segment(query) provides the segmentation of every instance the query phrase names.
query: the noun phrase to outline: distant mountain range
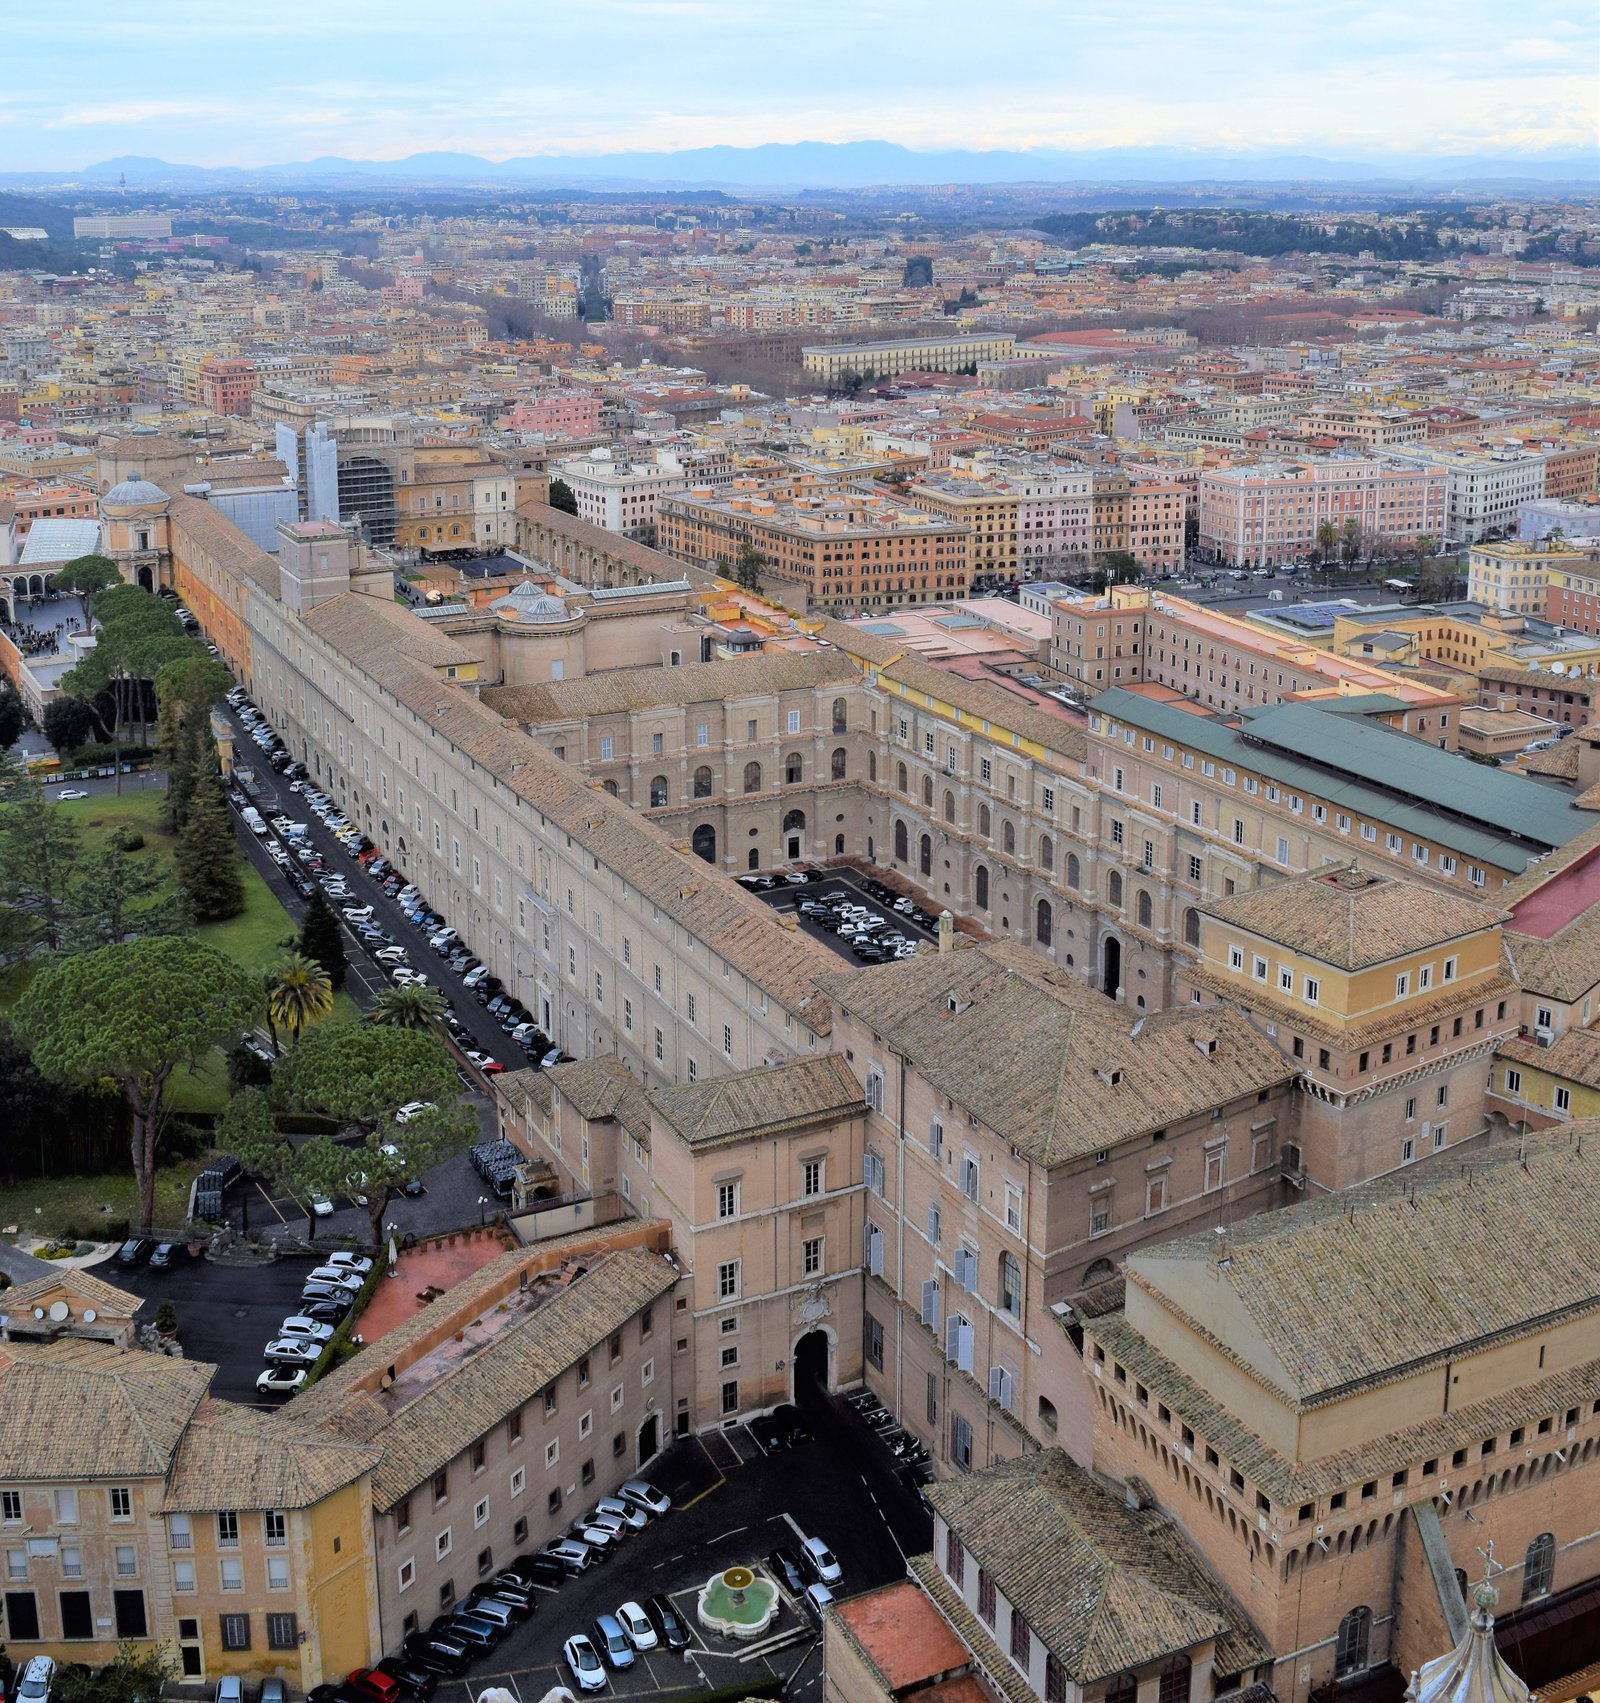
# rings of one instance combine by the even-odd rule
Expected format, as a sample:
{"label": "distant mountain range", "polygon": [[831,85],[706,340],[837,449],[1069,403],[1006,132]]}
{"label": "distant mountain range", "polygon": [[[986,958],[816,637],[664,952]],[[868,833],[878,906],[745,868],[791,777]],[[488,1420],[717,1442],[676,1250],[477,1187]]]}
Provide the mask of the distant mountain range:
{"label": "distant mountain range", "polygon": [[138,190],[223,190],[251,188],[456,187],[621,190],[721,189],[735,191],[1020,184],[1357,183],[1443,188],[1467,184],[1594,184],[1600,177],[1596,154],[1433,156],[1394,155],[1379,159],[1341,159],[1282,153],[1217,153],[1158,146],[1076,151],[1059,150],[921,152],[882,140],[846,143],[777,143],[745,148],[721,146],[681,151],[529,156],[496,162],[469,154],[430,151],[387,162],[328,157],[255,167],[200,167],[133,155],[107,160],[78,171],[0,172],[0,184],[10,187],[114,187],[122,179]]}

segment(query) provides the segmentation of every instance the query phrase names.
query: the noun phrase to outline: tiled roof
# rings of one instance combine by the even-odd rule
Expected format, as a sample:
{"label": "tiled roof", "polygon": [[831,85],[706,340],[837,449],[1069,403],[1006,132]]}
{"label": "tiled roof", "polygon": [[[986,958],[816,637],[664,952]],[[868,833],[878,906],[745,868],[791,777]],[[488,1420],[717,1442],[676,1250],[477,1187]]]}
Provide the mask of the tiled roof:
{"label": "tiled roof", "polygon": [[495,1096],[525,1114],[534,1110],[548,1115],[553,1103],[547,1073],[530,1067],[498,1073],[492,1082]]}
{"label": "tiled roof", "polygon": [[143,1306],[143,1298],[108,1282],[88,1270],[52,1268],[47,1275],[5,1291],[5,1309],[13,1313],[22,1307],[30,1307],[46,1296],[55,1296],[64,1291],[79,1298],[102,1314],[108,1313],[129,1318]]}
{"label": "tiled roof", "polygon": [[1530,753],[1520,765],[1524,772],[1558,780],[1576,781],[1578,774],[1580,741],[1572,737],[1557,739],[1556,744],[1545,750]]}
{"label": "tiled roof", "polygon": [[181,494],[170,499],[169,511],[170,523],[191,538],[214,560],[256,584],[266,594],[276,600],[281,593],[281,574],[276,560],[266,553],[210,503],[199,497]]}
{"label": "tiled roof", "polygon": [[[556,1290],[537,1299],[525,1316],[487,1334],[479,1346],[441,1343],[410,1365],[393,1388],[368,1391],[373,1366],[361,1356],[335,1371],[295,1401],[292,1412],[303,1425],[317,1424],[330,1439],[375,1445],[381,1453],[373,1472],[374,1507],[390,1508],[675,1284],[679,1274],[662,1256],[639,1248],[589,1254],[584,1272]],[[439,1330],[426,1309],[385,1336],[380,1352],[404,1367],[407,1347]],[[466,1285],[475,1286],[487,1299],[512,1267],[527,1262],[526,1250],[517,1250],[482,1268],[450,1294],[453,1309]],[[430,1376],[417,1377],[418,1365],[432,1369]]]}
{"label": "tiled roof", "polygon": [[649,1092],[647,1098],[653,1119],[670,1127],[691,1149],[754,1136],[768,1136],[832,1119],[863,1115],[867,1109],[855,1074],[839,1055],[829,1054]]}
{"label": "tiled roof", "polygon": [[164,1477],[184,1431],[200,1403],[216,1369],[211,1365],[65,1338],[45,1346],[12,1342],[0,1346],[0,1474],[12,1481],[88,1480],[111,1476]]}
{"label": "tiled roof", "polygon": [[1592,1029],[1567,1028],[1547,1048],[1532,1038],[1506,1040],[1498,1049],[1498,1056],[1584,1087],[1600,1088],[1600,1032]]}
{"label": "tiled roof", "polygon": [[1600,981],[1600,907],[1590,906],[1579,912],[1570,923],[1549,937],[1522,935],[1507,927],[1503,939],[1522,990],[1566,1002],[1575,1002]]}
{"label": "tiled roof", "polygon": [[615,1055],[603,1054],[589,1060],[557,1065],[544,1072],[545,1079],[588,1121],[613,1119],[648,1146],[651,1113],[645,1089]]}
{"label": "tiled roof", "polygon": [[349,659],[367,667],[383,651],[435,668],[453,665],[462,666],[477,663],[476,655],[454,639],[393,602],[348,591],[312,607],[301,616],[305,625]]}
{"label": "tiled roof", "polygon": [[[1592,1208],[1600,1186],[1600,1119],[1529,1145],[1521,1164],[1514,1145],[1473,1154],[1460,1168],[1435,1169],[1431,1175],[1397,1176],[1234,1224],[1223,1247],[1211,1231],[1129,1256],[1127,1284],[1145,1291],[1294,1404],[1311,1405],[1449,1356],[1466,1344],[1515,1335],[1558,1313],[1600,1313],[1600,1217]],[[1189,1317],[1190,1299],[1205,1283],[1207,1329]],[[1570,1140],[1571,1131],[1587,1133],[1587,1142]]]}
{"label": "tiled roof", "polygon": [[1130,1508],[1122,1494],[1103,1484],[1054,1447],[927,1487],[926,1498],[1074,1682],[1083,1686],[1216,1640],[1216,1672],[1234,1675],[1271,1658],[1271,1650],[1165,1514],[1153,1508]]}
{"label": "tiled roof", "polygon": [[664,668],[615,670],[547,684],[489,689],[482,697],[491,708],[526,727],[650,708],[729,702],[791,690],[860,683],[860,673],[848,659],[833,651],[759,653],[750,657]]}
{"label": "tiled roof", "polygon": [[251,1509],[290,1509],[310,1506],[352,1482],[375,1465],[381,1451],[370,1446],[334,1441],[298,1422],[300,1416],[285,1409],[266,1414],[208,1399],[203,1402],[180,1441],[161,1505],[163,1512],[194,1512],[228,1508]]}
{"label": "tiled roof", "polygon": [[1450,893],[1378,870],[1351,866],[1317,871],[1222,899],[1200,901],[1204,913],[1345,971],[1358,970],[1478,932],[1506,919],[1509,914],[1468,895]]}
{"label": "tiled roof", "polygon": [[1536,891],[1564,870],[1582,861],[1600,846],[1600,822],[1595,822],[1574,838],[1552,852],[1501,888],[1495,897],[1509,908]]}
{"label": "tiled roof", "polygon": [[823,988],[915,1067],[936,1091],[949,1097],[1034,1161],[1047,1166],[1071,1161],[1290,1080],[1297,1071],[1242,1013],[1223,1008],[1182,1006],[1147,1015],[1117,1005],[1067,970],[1051,965],[1019,942],[1000,942],[945,954],[921,953],[902,962],[824,977]]}

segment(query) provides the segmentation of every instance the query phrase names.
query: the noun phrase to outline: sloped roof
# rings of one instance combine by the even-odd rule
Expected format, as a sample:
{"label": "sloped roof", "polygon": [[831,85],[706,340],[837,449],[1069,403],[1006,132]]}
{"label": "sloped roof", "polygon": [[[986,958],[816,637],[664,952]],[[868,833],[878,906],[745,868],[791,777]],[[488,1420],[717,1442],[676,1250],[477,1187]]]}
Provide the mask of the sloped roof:
{"label": "sloped roof", "polygon": [[1019,942],[1006,941],[944,954],[920,953],[907,960],[823,978],[824,990],[917,1068],[935,1090],[949,1097],[1034,1161],[1047,1166],[1065,1163],[1293,1078],[1294,1066],[1243,1014],[1227,1008],[1183,1006],[1147,1015],[1117,1004]]}
{"label": "sloped roof", "polygon": [[97,520],[83,518],[49,517],[35,520],[24,541],[19,560],[21,566],[69,562],[99,550],[100,526]]}
{"label": "sloped roof", "polygon": [[651,1091],[647,1097],[653,1118],[672,1128],[691,1149],[731,1140],[771,1135],[831,1119],[866,1113],[861,1085],[848,1065],[836,1053],[796,1060],[771,1068],[759,1067],[739,1073]]}
{"label": "sloped roof", "polygon": [[1363,869],[1353,862],[1345,868],[1320,869],[1309,874],[1217,900],[1202,900],[1199,908],[1215,918],[1344,970],[1354,971],[1460,938],[1506,920],[1509,914],[1468,895],[1447,892],[1379,870]]}
{"label": "sloped roof", "polygon": [[1238,1674],[1269,1658],[1269,1647],[1191,1549],[1173,1522],[1156,1509],[1130,1509],[1122,1495],[1098,1481],[1058,1448],[1050,1448],[927,1487],[927,1499],[1075,1683],[1084,1686],[1216,1640],[1216,1671]]}
{"label": "sloped roof", "polygon": [[161,1505],[163,1512],[200,1512],[219,1508],[286,1509],[309,1507],[373,1468],[379,1457],[378,1449],[333,1440],[291,1420],[287,1409],[267,1414],[207,1399],[195,1414],[178,1447]]}

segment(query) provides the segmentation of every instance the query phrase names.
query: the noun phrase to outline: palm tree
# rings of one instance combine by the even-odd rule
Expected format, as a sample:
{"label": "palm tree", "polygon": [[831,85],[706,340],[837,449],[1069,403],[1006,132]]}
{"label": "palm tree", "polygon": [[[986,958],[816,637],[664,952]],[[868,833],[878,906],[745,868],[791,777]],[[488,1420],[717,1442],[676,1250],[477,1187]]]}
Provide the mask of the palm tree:
{"label": "palm tree", "polygon": [[289,952],[267,973],[266,982],[268,1021],[276,1050],[280,1029],[295,1039],[305,1030],[330,1015],[334,1005],[333,987],[327,971],[315,961],[297,952]]}
{"label": "palm tree", "polygon": [[1332,521],[1324,521],[1318,526],[1315,536],[1315,543],[1320,562],[1325,562],[1330,554],[1334,552],[1338,544],[1340,535],[1338,527]]}
{"label": "palm tree", "polygon": [[367,1015],[367,1020],[375,1024],[420,1030],[435,1029],[441,1026],[447,1010],[443,996],[438,989],[430,986],[406,985],[386,988],[379,992]]}

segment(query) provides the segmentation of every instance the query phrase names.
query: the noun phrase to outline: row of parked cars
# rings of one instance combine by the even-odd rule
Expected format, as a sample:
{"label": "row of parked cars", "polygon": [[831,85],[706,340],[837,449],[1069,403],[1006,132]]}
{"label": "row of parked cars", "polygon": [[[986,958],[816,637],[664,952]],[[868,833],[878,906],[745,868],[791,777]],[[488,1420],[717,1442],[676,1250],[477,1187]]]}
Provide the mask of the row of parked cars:
{"label": "row of parked cars", "polygon": [[284,1319],[263,1351],[266,1366],[255,1382],[259,1395],[292,1396],[302,1388],[335,1330],[351,1310],[374,1264],[371,1259],[343,1250],[328,1253],[324,1263],[310,1272],[301,1291],[301,1311]]}
{"label": "row of parked cars", "polygon": [[915,955],[919,942],[902,932],[882,914],[842,893],[803,897],[796,906],[798,912],[841,940],[858,960],[865,963],[881,963],[900,960]]}

